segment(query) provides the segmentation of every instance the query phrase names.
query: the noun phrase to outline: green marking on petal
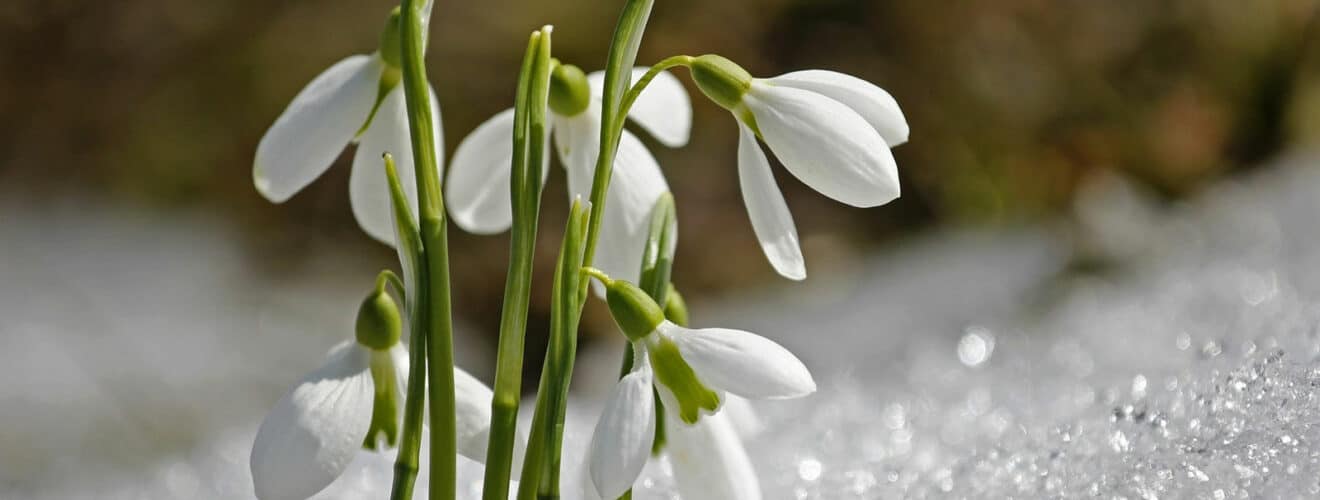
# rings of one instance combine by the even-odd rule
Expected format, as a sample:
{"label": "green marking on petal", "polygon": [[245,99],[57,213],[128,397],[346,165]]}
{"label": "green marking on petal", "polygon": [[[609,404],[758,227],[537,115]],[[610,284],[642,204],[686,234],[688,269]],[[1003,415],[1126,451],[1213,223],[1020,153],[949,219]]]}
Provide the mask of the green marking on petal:
{"label": "green marking on petal", "polygon": [[362,445],[364,449],[380,451],[382,442],[387,447],[393,447],[397,444],[399,419],[398,414],[399,402],[395,396],[401,392],[396,388],[397,382],[391,354],[387,351],[372,351],[370,369],[374,385],[373,411],[369,428]]}
{"label": "green marking on petal", "polygon": [[682,357],[677,345],[669,339],[661,337],[656,341],[648,342],[648,355],[652,363],[656,379],[670,390],[679,406],[678,411],[680,418],[688,424],[696,424],[703,410],[714,412],[720,405],[719,396],[701,382],[692,368]]}

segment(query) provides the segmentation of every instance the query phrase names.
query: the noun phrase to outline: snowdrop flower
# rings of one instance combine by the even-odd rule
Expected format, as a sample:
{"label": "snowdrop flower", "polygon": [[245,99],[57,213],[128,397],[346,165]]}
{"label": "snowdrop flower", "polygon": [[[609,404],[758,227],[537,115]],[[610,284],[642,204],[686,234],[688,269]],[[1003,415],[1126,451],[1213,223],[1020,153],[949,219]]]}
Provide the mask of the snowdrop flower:
{"label": "snowdrop flower", "polygon": [[[400,425],[409,369],[407,350],[399,343],[400,321],[397,309],[387,294],[376,292],[367,298],[359,313],[356,339],[343,342],[331,349],[322,365],[307,375],[283,396],[262,422],[255,437],[250,458],[250,465],[256,497],[263,500],[304,499],[324,489],[342,474],[360,448],[380,449],[394,445]],[[489,428],[491,390],[461,369],[455,368],[458,449],[461,454],[478,461],[483,460]]]}
{"label": "snowdrop flower", "polygon": [[[446,204],[453,221],[466,231],[481,234],[499,233],[508,229],[512,222],[510,185],[514,110],[508,109],[487,120],[463,140],[455,151],[446,186]],[[630,132],[623,131],[606,199],[607,208],[601,221],[600,238],[594,265],[624,279],[637,280],[652,206],[669,189],[657,162],[640,140]],[[598,71],[586,76],[576,65],[557,65],[552,74],[548,106],[547,137],[552,135],[560,161],[566,169],[569,197],[589,198],[599,146],[601,102],[604,74]],[[677,148],[687,143],[691,124],[691,105],[683,86],[673,75],[661,72],[635,101],[628,116],[664,145]],[[646,73],[647,68],[636,68],[632,75],[634,82]],[[543,183],[549,169],[542,164]]]}
{"label": "snowdrop flower", "polygon": [[[393,245],[395,240],[388,186],[381,162],[382,153],[389,152],[394,156],[402,186],[412,205],[416,204],[416,182],[403,87],[398,84],[401,77],[397,7],[387,22],[379,51],[368,55],[353,55],[334,64],[302,89],[261,139],[256,152],[253,170],[254,185],[261,194],[274,203],[283,203],[324,173],[349,143],[358,143],[349,180],[350,200],[355,218],[366,233],[379,241]],[[432,89],[431,98],[434,137],[438,156],[443,153],[439,104]],[[441,156],[436,165],[444,164]],[[429,2],[424,11],[429,13]]]}
{"label": "snowdrop flower", "polygon": [[811,70],[793,72],[767,79],[754,78],[733,62],[715,54],[694,58],[690,66],[695,83],[709,98],[733,113],[740,130],[738,159],[741,190],[755,233],[770,263],[782,276],[799,281],[807,276],[794,222],[756,138],[760,137],[793,175],[815,190],[837,201],[858,207],[871,207],[888,203],[901,195],[897,170],[890,148],[907,142],[909,127],[895,100],[884,90],[859,78],[831,71]]}
{"label": "snowdrop flower", "polygon": [[[617,384],[606,403],[596,426],[588,452],[589,475],[596,490],[604,498],[616,498],[630,488],[646,463],[654,436],[654,404],[652,388],[657,390],[666,408],[680,420],[675,426],[700,424],[710,419],[701,416],[715,414],[729,394],[756,399],[784,399],[805,396],[815,391],[816,385],[808,370],[793,354],[771,340],[749,332],[727,329],[687,329],[664,319],[663,311],[644,291],[623,280],[612,280],[597,269],[585,270],[602,281],[607,289],[606,299],[615,321],[630,340],[635,353],[633,369]],[[755,478],[749,464],[732,453],[706,457],[694,465],[719,467],[738,478],[741,483]],[[698,439],[724,439],[728,431],[721,419],[712,426],[682,430],[700,433]],[[720,451],[733,450],[729,447],[715,447]],[[714,498],[741,498],[717,495]]]}

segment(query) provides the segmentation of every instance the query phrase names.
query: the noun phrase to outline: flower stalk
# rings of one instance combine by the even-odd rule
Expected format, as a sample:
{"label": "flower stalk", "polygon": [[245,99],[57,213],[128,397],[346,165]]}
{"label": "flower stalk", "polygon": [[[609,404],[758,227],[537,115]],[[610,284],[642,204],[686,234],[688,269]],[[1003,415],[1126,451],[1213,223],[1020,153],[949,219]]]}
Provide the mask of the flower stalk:
{"label": "flower stalk", "polygon": [[[600,148],[595,166],[590,199],[592,210],[587,231],[586,251],[583,263],[589,266],[593,262],[605,206],[603,202],[608,188],[623,126],[628,110],[624,105],[624,98],[631,85],[631,76],[640,44],[655,0],[628,0],[620,16],[608,53],[602,96],[602,107],[600,137]],[[579,311],[585,303],[588,283],[585,279],[578,296]]]}
{"label": "flower stalk", "polygon": [[[457,451],[450,288],[446,218],[440,186],[437,151],[434,139],[434,124],[424,60],[427,0],[402,0],[400,22],[402,76],[411,143],[418,186],[418,209],[423,256],[419,271],[419,312],[428,369],[414,368],[414,373],[426,373],[426,394],[430,401],[430,484],[430,498],[453,498],[456,490]],[[422,404],[413,396],[419,384],[412,384],[406,406]],[[410,491],[403,491],[401,498],[410,498]],[[401,489],[396,480],[396,493]],[[402,489],[411,490],[411,484]]]}

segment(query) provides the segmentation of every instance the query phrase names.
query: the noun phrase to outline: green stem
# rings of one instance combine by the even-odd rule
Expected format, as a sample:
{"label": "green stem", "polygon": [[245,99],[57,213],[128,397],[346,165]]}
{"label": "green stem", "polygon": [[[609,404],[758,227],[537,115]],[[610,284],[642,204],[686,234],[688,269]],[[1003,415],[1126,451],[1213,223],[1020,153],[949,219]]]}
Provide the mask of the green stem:
{"label": "green stem", "polygon": [[507,500],[520,397],[525,335],[541,196],[541,179],[545,156],[546,114],[545,109],[548,93],[550,69],[550,34],[548,30],[532,32],[523,62],[515,103],[511,192],[513,218],[509,270],[507,275],[500,329],[490,433],[487,452],[483,494],[484,500]]}
{"label": "green stem", "polygon": [[427,392],[430,402],[431,441],[430,456],[430,499],[455,498],[457,461],[451,305],[446,220],[440,185],[436,145],[433,139],[434,113],[424,64],[425,22],[426,0],[402,0],[400,21],[402,75],[401,82],[406,100],[410,136],[418,186],[418,204],[421,234],[425,258],[420,274],[426,287],[423,293],[426,325],[426,346],[429,368],[427,372]]}
{"label": "green stem", "polygon": [[[605,197],[612,174],[612,168],[620,139],[623,121],[627,111],[623,106],[624,97],[631,83],[631,76],[637,53],[654,0],[628,0],[621,14],[609,49],[603,87],[600,141],[600,148],[595,166],[591,194],[591,213],[588,226],[584,264],[589,266],[593,262],[605,205]],[[588,289],[587,280],[583,280],[578,299],[579,308],[583,307]]]}
{"label": "green stem", "polygon": [[375,287],[377,291],[383,292],[387,284],[392,287],[406,305],[407,297],[406,286],[402,280],[392,270],[381,270],[378,274]]}
{"label": "green stem", "polygon": [[[691,55],[675,55],[662,60],[654,65],[634,84],[628,90],[621,100],[619,108],[621,116],[626,116],[634,102],[657,75],[666,70],[681,66],[690,66],[694,59]],[[620,118],[613,124],[615,129],[610,133],[616,137],[621,134],[622,128],[626,120]]]}

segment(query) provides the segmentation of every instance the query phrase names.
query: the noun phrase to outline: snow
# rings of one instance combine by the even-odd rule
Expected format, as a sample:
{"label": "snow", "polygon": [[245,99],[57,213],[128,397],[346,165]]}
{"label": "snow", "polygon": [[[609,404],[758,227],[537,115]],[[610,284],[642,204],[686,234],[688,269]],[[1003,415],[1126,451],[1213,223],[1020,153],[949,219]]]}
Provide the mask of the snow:
{"label": "snow", "polygon": [[[755,403],[764,429],[746,442],[768,499],[1084,497],[1123,498],[1218,498],[1320,496],[1320,263],[1320,169],[1314,156],[1296,156],[1241,180],[1222,183],[1190,201],[1163,207],[1117,180],[1081,197],[1074,222],[994,231],[956,231],[931,234],[872,256],[847,275],[814,275],[805,285],[786,284],[694,305],[695,325],[751,329],[797,351],[815,374],[821,391],[803,400]],[[225,233],[198,233],[191,219],[145,225],[130,212],[104,211],[90,218],[61,211],[25,214],[0,220],[0,242],[40,259],[0,259],[0,413],[0,498],[241,498],[251,496],[246,457],[261,412],[318,354],[302,352],[296,332],[348,321],[337,305],[352,304],[372,268],[350,278],[293,278],[273,287],[251,273]],[[362,453],[344,476],[318,498],[377,498],[389,482],[390,456]],[[605,383],[582,382],[569,418],[565,480],[573,486]],[[643,474],[636,498],[676,498],[664,463],[655,463]],[[579,380],[613,372],[616,351],[583,352]],[[460,475],[467,494],[475,494],[481,466],[464,461]],[[52,274],[79,285],[83,300],[49,287]],[[490,353],[470,348],[462,358],[483,374]],[[339,269],[344,262],[331,254],[322,267]],[[87,230],[55,232],[76,220]],[[265,286],[255,299],[236,292]],[[134,242],[151,241],[154,250],[143,252]]]}

